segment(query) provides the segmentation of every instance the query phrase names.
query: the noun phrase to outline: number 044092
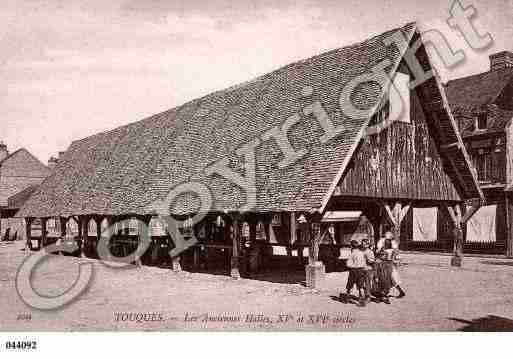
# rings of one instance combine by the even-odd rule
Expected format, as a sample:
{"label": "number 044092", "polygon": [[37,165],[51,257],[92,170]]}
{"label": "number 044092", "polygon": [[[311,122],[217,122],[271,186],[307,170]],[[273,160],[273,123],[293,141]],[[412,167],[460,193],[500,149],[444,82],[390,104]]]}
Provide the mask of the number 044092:
{"label": "number 044092", "polygon": [[37,349],[37,343],[34,341],[7,341],[5,344],[5,348],[8,350],[32,350]]}

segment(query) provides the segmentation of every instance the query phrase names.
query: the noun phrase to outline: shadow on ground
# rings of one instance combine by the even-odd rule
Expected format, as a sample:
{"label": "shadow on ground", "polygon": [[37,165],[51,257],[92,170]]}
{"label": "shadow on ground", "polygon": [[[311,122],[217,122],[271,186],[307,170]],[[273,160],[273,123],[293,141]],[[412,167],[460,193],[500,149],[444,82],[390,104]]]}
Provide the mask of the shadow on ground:
{"label": "shadow on ground", "polygon": [[488,260],[484,260],[479,263],[490,265],[507,266],[513,266],[513,261],[504,261]]}
{"label": "shadow on ground", "polygon": [[507,318],[491,315],[470,321],[462,319],[450,317],[448,319],[465,324],[464,326],[458,329],[458,331],[473,332],[513,332],[513,320]]}

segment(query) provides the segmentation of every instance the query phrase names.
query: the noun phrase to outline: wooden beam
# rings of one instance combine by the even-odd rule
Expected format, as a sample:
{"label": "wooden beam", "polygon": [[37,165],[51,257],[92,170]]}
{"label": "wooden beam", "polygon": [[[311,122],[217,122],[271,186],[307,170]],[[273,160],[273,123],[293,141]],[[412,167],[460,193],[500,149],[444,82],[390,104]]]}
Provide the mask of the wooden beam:
{"label": "wooden beam", "polygon": [[409,205],[405,205],[400,211],[399,222],[399,224],[401,224],[404,218],[410,209],[411,208],[411,204],[407,204]]}
{"label": "wooden beam", "polygon": [[442,100],[437,100],[433,101],[423,101],[423,107],[430,111],[437,110],[443,108],[443,104]]}
{"label": "wooden beam", "polygon": [[457,217],[454,210],[451,206],[447,206],[447,209],[450,216],[451,220],[453,224],[453,225],[458,226],[459,221],[460,222]]}
{"label": "wooden beam", "polygon": [[389,205],[383,202],[383,206],[388,217],[394,226],[400,226],[404,218],[408,212],[411,207],[411,203],[408,204],[403,206],[400,202],[396,202],[393,208]]}
{"label": "wooden beam", "polygon": [[466,224],[471,218],[479,209],[481,206],[481,202],[479,201],[473,201],[472,205],[471,206],[466,212],[463,216],[461,220],[462,224]]}
{"label": "wooden beam", "polygon": [[459,142],[452,142],[454,143],[445,144],[440,146],[442,151],[455,150],[460,150],[462,146],[463,145]]}
{"label": "wooden beam", "polygon": [[446,156],[451,164],[451,165],[453,168],[454,172],[460,183],[462,188],[464,189],[464,192],[466,192],[466,182],[460,172],[459,169],[456,164],[453,157],[448,153],[446,153]]}
{"label": "wooden beam", "polygon": [[395,216],[392,210],[388,204],[384,204],[385,212],[388,216],[388,218],[395,227],[396,225]]}

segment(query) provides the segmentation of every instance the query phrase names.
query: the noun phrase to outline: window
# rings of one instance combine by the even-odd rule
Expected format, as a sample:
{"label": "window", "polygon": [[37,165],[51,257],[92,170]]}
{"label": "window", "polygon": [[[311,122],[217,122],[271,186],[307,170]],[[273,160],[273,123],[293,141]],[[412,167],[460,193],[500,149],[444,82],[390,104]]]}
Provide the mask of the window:
{"label": "window", "polygon": [[476,128],[479,129],[486,129],[487,127],[487,115],[484,111],[483,113],[479,113],[477,117],[477,124]]}
{"label": "window", "polygon": [[491,159],[491,155],[489,151],[485,151],[484,149],[480,149],[474,157],[474,163],[476,168],[479,181],[490,181]]}

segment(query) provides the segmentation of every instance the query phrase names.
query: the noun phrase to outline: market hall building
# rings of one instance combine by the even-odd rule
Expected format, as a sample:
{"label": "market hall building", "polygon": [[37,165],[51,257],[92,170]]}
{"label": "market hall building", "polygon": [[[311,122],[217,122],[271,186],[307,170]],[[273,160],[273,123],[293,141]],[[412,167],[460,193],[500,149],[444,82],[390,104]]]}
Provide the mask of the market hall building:
{"label": "market hall building", "polygon": [[[342,245],[340,227],[325,219],[340,211],[362,212],[368,219],[376,239],[385,228],[390,228],[401,241],[407,241],[404,218],[414,208],[439,208],[447,212],[455,253],[453,264],[461,264],[464,226],[482,202],[482,193],[438,78],[433,76],[412,87],[415,77],[410,69],[412,57],[425,73],[433,69],[416,25],[412,23],[359,43],[294,63],[248,82],[219,91],[135,123],[73,142],[52,174],[23,206],[18,215],[26,219],[29,236],[31,222],[40,217],[44,228],[48,219],[59,218],[62,224],[62,236],[66,236],[66,223],[71,220],[78,222],[78,236],[82,252],[94,257],[98,240],[107,235],[113,253],[125,254],[136,247],[141,234],[136,223],[150,225],[152,244],[141,259],[143,263],[172,262],[173,268],[207,266],[219,259],[233,277],[258,272],[272,261],[273,246],[284,248],[287,254],[306,266],[306,283],[314,288],[325,269],[321,259],[337,258]],[[183,221],[180,232],[195,237],[200,241],[171,259],[165,254],[176,245],[167,231],[153,232],[157,213],[167,212]],[[379,68],[393,84],[390,91],[383,90],[376,80],[367,80]],[[342,108],[348,104],[341,100],[345,95],[367,116],[351,116]],[[178,188],[198,188],[201,195],[180,192],[170,204],[165,200]],[[199,213],[204,217],[201,222],[192,224],[187,220]],[[211,199],[208,208],[204,209],[202,196]],[[406,56],[414,44],[418,45],[413,56]],[[352,88],[358,78],[368,78]],[[49,238],[42,238],[43,243],[50,243]],[[393,114],[401,115],[389,122]]]}

